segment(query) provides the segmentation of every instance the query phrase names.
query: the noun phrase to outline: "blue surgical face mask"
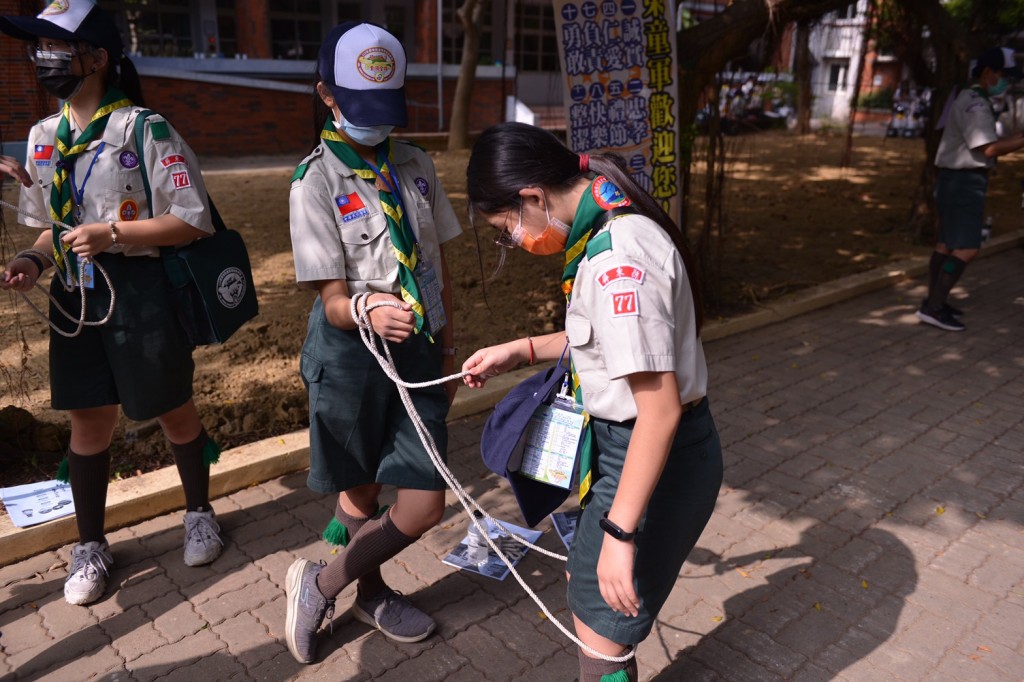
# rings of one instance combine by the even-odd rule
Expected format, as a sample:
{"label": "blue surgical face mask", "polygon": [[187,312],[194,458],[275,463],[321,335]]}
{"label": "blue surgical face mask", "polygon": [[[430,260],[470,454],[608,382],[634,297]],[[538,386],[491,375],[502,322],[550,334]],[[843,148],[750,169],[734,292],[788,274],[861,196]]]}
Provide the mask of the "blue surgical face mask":
{"label": "blue surgical face mask", "polygon": [[1005,93],[1009,86],[1009,81],[1004,77],[1000,77],[995,84],[987,89],[988,95],[995,97]]}
{"label": "blue surgical face mask", "polygon": [[332,121],[336,129],[345,133],[350,139],[359,144],[371,147],[374,147],[382,142],[390,135],[395,126],[388,125],[366,126],[357,126],[347,121],[338,109],[335,109],[336,120]]}

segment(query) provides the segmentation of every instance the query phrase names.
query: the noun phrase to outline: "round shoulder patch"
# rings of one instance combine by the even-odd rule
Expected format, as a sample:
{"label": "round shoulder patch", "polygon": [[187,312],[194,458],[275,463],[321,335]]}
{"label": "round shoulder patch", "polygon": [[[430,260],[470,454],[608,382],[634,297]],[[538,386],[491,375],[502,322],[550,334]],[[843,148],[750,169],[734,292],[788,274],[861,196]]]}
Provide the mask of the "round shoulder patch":
{"label": "round shoulder patch", "polygon": [[392,78],[396,70],[396,60],[390,51],[381,46],[374,46],[362,51],[357,58],[356,68],[358,73],[364,78],[375,83],[384,83]]}
{"label": "round shoulder patch", "polygon": [[592,192],[595,202],[603,209],[608,210],[619,207],[630,205],[630,201],[620,189],[603,176],[599,176],[592,184]]}

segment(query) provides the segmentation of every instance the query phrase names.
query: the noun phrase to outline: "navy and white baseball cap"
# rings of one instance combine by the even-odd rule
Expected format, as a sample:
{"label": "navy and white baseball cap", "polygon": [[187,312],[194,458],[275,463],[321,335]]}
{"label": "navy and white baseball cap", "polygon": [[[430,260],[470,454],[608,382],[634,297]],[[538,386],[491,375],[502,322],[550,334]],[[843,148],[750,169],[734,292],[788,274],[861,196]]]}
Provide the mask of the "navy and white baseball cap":
{"label": "navy and white baseball cap", "polygon": [[72,43],[82,41],[107,50],[110,59],[115,61],[123,55],[123,43],[112,16],[97,6],[94,0],[53,0],[37,17],[9,16],[0,17],[0,31],[18,39],[29,41],[35,41],[40,38],[48,38]]}
{"label": "navy and white baseball cap", "polygon": [[567,368],[563,365],[556,366],[540,372],[519,383],[496,405],[485,423],[481,436],[481,454],[484,463],[491,471],[507,479],[526,522],[531,528],[557,509],[569,496],[571,490],[562,488],[535,480],[509,468],[515,451],[520,447],[529,424],[536,410],[551,399],[562,385]]}
{"label": "navy and white baseball cap", "polygon": [[329,87],[344,118],[356,126],[390,125],[400,127],[409,125],[404,87],[407,63],[405,51],[400,42],[391,33],[376,25],[367,23],[345,22],[332,29],[319,50],[318,69],[322,81]]}
{"label": "navy and white baseball cap", "polygon": [[978,78],[985,67],[997,71],[1010,78],[1021,78],[1021,72],[1016,63],[1013,48],[991,47],[982,52],[975,62],[972,71],[973,77]]}

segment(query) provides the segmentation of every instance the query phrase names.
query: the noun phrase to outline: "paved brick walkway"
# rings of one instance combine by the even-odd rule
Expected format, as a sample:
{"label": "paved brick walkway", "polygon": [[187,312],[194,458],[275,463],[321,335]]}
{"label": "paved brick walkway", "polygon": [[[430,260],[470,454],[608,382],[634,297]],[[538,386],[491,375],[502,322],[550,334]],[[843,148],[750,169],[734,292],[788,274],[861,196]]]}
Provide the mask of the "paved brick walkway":
{"label": "paved brick walkway", "polygon": [[[1016,249],[972,265],[964,281],[967,333],[947,333],[918,325],[911,314],[924,293],[919,280],[756,331],[708,344],[714,409],[726,449],[726,481],[716,514],[683,572],[653,634],[639,649],[642,680],[1020,680],[1024,669],[1024,491],[1024,379],[1024,251]],[[3,679],[210,680],[567,681],[575,678],[575,652],[514,583],[468,577],[438,561],[464,532],[465,523],[451,506],[443,526],[384,566],[386,579],[439,618],[440,631],[422,644],[396,645],[345,614],[352,589],[341,596],[333,634],[321,637],[321,663],[306,667],[295,664],[282,642],[284,573],[295,557],[330,558],[317,536],[334,503],[306,491],[301,474],[258,485],[215,502],[230,545],[213,567],[190,569],[180,563],[181,519],[173,513],[109,535],[118,562],[107,597],[88,608],[66,606],[61,590],[68,547],[0,569],[0,675]],[[481,416],[452,424],[452,462],[461,480],[495,515],[515,520],[513,503],[505,487],[480,465],[476,450]],[[521,564],[530,582],[562,619],[566,617],[561,566],[532,554]],[[542,543],[555,550],[561,543],[548,531]]]}

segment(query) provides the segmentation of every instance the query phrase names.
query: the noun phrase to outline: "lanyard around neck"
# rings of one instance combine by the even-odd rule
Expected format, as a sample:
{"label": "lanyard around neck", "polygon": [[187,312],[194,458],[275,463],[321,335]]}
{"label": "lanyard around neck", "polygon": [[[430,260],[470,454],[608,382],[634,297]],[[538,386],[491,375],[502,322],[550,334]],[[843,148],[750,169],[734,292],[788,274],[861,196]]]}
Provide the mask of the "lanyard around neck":
{"label": "lanyard around neck", "polygon": [[75,168],[74,164],[71,165],[70,172],[71,189],[77,206],[81,207],[83,202],[86,186],[96,162],[100,156],[105,146],[105,141],[101,141],[89,165],[81,186],[77,186],[75,180]]}

